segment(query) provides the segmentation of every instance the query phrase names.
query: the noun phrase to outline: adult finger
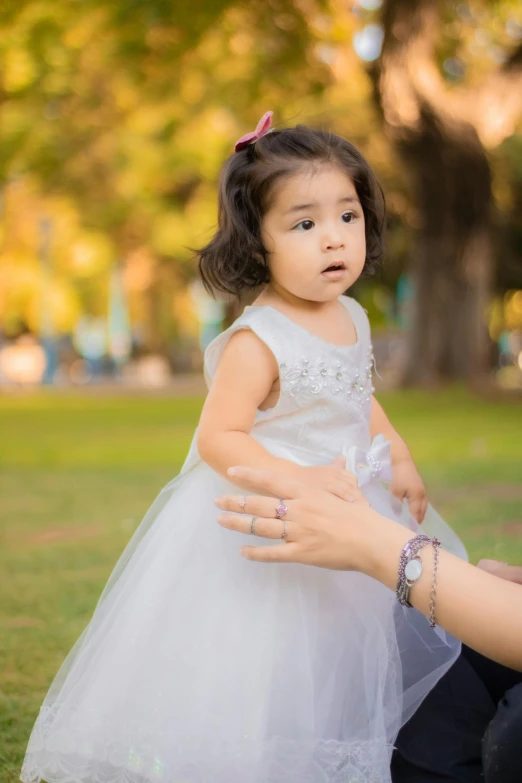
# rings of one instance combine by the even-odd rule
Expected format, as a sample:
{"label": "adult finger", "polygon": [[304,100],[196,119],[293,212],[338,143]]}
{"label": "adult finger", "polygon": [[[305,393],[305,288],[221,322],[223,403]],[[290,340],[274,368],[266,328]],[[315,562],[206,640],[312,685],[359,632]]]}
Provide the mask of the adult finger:
{"label": "adult finger", "polygon": [[335,470],[331,469],[336,466],[331,465],[333,466],[329,466],[329,475],[334,479],[339,482],[341,482],[355,486],[358,486],[358,480],[356,476],[352,473],[341,467],[337,466]]}
{"label": "adult finger", "polygon": [[289,543],[283,546],[271,546],[267,547],[245,546],[240,549],[240,554],[244,557],[249,560],[261,562],[301,562],[299,556],[300,550],[298,544],[294,543]]}
{"label": "adult finger", "polygon": [[357,477],[353,474],[344,470],[341,478],[342,482],[346,485],[357,489],[359,485]]}
{"label": "adult finger", "polygon": [[275,471],[259,470],[251,468],[239,466],[233,466],[226,471],[229,478],[233,483],[254,493],[260,495],[272,495],[277,498],[294,499],[300,497],[307,488],[302,482],[287,475]]}
{"label": "adult finger", "polygon": [[335,458],[329,467],[339,468],[339,476],[343,481],[347,481],[351,485],[358,487],[358,479],[356,475],[352,472],[346,468],[346,456],[342,455]]}
{"label": "adult finger", "polygon": [[331,493],[343,500],[350,502],[364,499],[364,498],[356,483],[344,481],[337,481],[331,483],[328,489]]}
{"label": "adult finger", "polygon": [[269,518],[276,518],[280,505],[286,506],[287,510],[283,516],[290,513],[290,505],[293,501],[278,501],[271,497],[249,495],[245,496],[227,495],[216,498],[214,502],[221,509],[238,513],[254,515]]}
{"label": "adult finger", "polygon": [[254,535],[258,537],[273,539],[283,539],[283,533],[286,533],[286,538],[291,539],[294,530],[294,526],[291,521],[282,520],[259,517],[255,517],[255,515],[221,514],[216,518],[221,526],[242,533],[251,534],[252,524],[254,518]]}

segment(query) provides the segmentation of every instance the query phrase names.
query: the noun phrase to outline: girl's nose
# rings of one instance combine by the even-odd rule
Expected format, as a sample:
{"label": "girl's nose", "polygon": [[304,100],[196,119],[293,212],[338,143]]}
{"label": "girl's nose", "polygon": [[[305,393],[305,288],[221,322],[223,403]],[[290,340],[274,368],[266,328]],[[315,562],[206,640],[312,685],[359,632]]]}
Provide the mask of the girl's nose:
{"label": "girl's nose", "polygon": [[344,242],[343,238],[339,232],[331,230],[325,233],[323,237],[323,249],[326,251],[332,250],[336,250],[340,249],[344,247]]}

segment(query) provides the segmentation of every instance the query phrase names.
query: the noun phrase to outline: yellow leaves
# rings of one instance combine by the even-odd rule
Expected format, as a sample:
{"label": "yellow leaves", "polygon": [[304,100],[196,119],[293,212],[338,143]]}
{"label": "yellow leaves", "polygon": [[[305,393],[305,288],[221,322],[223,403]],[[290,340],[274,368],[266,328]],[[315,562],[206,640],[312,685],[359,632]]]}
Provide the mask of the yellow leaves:
{"label": "yellow leaves", "polygon": [[193,117],[186,120],[177,133],[173,143],[175,148],[175,160],[181,172],[188,171],[196,172],[204,180],[211,181],[215,180],[217,174],[229,151],[232,152],[233,139],[237,132],[237,126],[233,116],[225,108],[212,106]]}
{"label": "yellow leaves", "polygon": [[39,333],[42,327],[43,306],[45,306],[53,331],[60,334],[72,333],[81,314],[81,309],[77,293],[69,280],[56,277],[47,282],[40,281],[38,295],[32,298],[27,309],[27,322],[32,331]]}
{"label": "yellow leaves", "polygon": [[200,246],[208,241],[216,228],[217,220],[217,211],[216,196],[214,188],[211,184],[205,183],[200,186],[191,200],[187,205],[184,213],[185,219],[192,233],[191,246]]}
{"label": "yellow leaves", "polygon": [[132,164],[123,166],[114,178],[113,185],[117,193],[130,203],[134,200],[138,203],[144,198],[145,194],[153,192],[158,189],[158,185],[169,172],[165,172],[165,154],[161,146],[137,134],[130,134],[122,140],[122,147],[128,158],[132,158]]}
{"label": "yellow leaves", "polygon": [[1,121],[3,132],[8,136],[19,134],[29,125],[30,121],[27,116],[27,113],[22,105],[13,100],[8,100],[3,104],[1,111]]}
{"label": "yellow leaves", "polygon": [[124,279],[125,289],[130,292],[135,292],[139,293],[147,290],[154,283],[156,272],[156,260],[150,251],[147,247],[140,247],[128,254],[125,260],[124,275]]}
{"label": "yellow leaves", "polygon": [[253,43],[251,34],[245,30],[239,30],[236,34],[231,37],[229,43],[229,47],[232,54],[242,56],[248,55],[252,49]]}
{"label": "yellow leaves", "polygon": [[522,329],[522,290],[518,290],[516,291],[509,291],[505,297],[506,328],[510,330],[518,330]]}
{"label": "yellow leaves", "polygon": [[193,255],[190,248],[198,247],[206,244],[215,228],[217,218],[214,188],[203,184],[198,190],[182,212],[172,211],[158,215],[154,221],[151,233],[151,243],[153,248],[157,253],[175,258],[179,260],[187,260]]}
{"label": "yellow leaves", "polygon": [[102,30],[106,20],[106,12],[102,9],[91,8],[89,14],[76,15],[69,23],[64,31],[63,40],[65,46],[72,49],[81,50],[89,45],[95,36]]}
{"label": "yellow leaves", "polygon": [[35,79],[37,75],[37,67],[28,50],[21,47],[14,47],[7,50],[4,56],[3,77],[3,88],[8,93],[14,93],[24,89],[30,85]]}
{"label": "yellow leaves", "polygon": [[503,297],[498,296],[493,299],[488,309],[488,326],[490,335],[493,340],[497,341],[503,332],[507,331],[522,330],[522,290],[510,290],[505,293]]}
{"label": "yellow leaves", "polygon": [[188,224],[183,215],[174,211],[158,215],[152,224],[151,233],[151,244],[153,249],[158,253],[162,255],[174,257],[185,257],[189,255],[185,248],[190,245],[192,239]]}
{"label": "yellow leaves", "polygon": [[22,321],[35,333],[39,333],[44,310],[52,320],[52,327],[59,333],[71,332],[81,312],[77,294],[70,280],[57,276],[49,277],[36,258],[22,255],[8,257],[2,257],[0,268],[0,318],[7,333],[18,328]]}
{"label": "yellow leaves", "polygon": [[188,337],[196,338],[199,333],[200,323],[196,313],[193,298],[191,294],[190,289],[185,287],[174,291],[172,301],[172,314],[175,321],[179,325],[180,333]]}
{"label": "yellow leaves", "polygon": [[180,96],[184,102],[191,104],[196,104],[203,98],[207,85],[207,81],[203,73],[198,70],[194,69],[187,72],[181,82]]}
{"label": "yellow leaves", "polygon": [[52,320],[52,328],[61,334],[72,331],[82,311],[78,281],[92,280],[94,285],[103,290],[115,255],[111,240],[104,233],[82,229],[80,216],[71,202],[64,197],[42,198],[31,180],[25,177],[3,188],[4,214],[2,229],[5,237],[0,255],[0,321],[7,332],[15,332],[23,322],[38,334],[41,327],[42,313]]}
{"label": "yellow leaves", "polygon": [[114,103],[117,109],[123,112],[131,110],[136,104],[136,88],[130,79],[122,78],[120,73],[119,77],[115,81],[115,87],[113,94]]}
{"label": "yellow leaves", "polygon": [[69,251],[69,269],[73,276],[81,278],[85,278],[94,277],[105,271],[111,266],[114,256],[112,245],[105,235],[101,234],[83,232],[71,245]]}
{"label": "yellow leaves", "polygon": [[158,25],[152,25],[145,34],[146,42],[155,50],[167,50],[181,41],[183,37],[182,30],[171,26],[169,27]]}
{"label": "yellow leaves", "polygon": [[204,35],[200,44],[191,57],[196,56],[204,62],[216,65],[226,53],[226,39],[222,31],[219,27],[215,27]]}
{"label": "yellow leaves", "polygon": [[161,130],[165,123],[165,106],[154,103],[147,103],[143,101],[133,108],[135,109],[129,116],[127,123],[128,128],[137,134],[144,135],[153,134]]}

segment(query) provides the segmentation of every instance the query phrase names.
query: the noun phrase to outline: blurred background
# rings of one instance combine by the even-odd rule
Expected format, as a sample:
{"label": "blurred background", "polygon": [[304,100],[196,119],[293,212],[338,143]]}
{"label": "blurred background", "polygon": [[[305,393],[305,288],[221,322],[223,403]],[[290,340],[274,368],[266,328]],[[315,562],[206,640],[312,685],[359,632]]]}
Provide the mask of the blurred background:
{"label": "blurred background", "polygon": [[359,282],[353,293],[369,311],[374,337],[380,400],[412,450],[436,506],[463,536],[473,561],[486,556],[522,563],[522,15],[519,0],[234,0],[3,0],[0,15],[0,591],[0,782],[15,782],[33,719],[52,676],[87,621],[114,563],[159,488],[177,472],[185,456],[203,401],[202,350],[245,304],[207,297],[198,281],[192,250],[206,243],[216,223],[216,183],[220,167],[238,137],[252,129],[264,111],[273,110],[276,125],[303,123],[337,132],[351,140],[366,156],[383,184],[388,203],[387,254],[381,274]]}
{"label": "blurred background", "polygon": [[388,201],[388,254],[381,276],[361,283],[356,292],[369,311],[380,342],[381,375],[391,383],[428,384],[455,378],[470,383],[488,376],[503,387],[522,388],[522,25],[518,0],[473,3],[424,0],[277,0],[261,3],[220,0],[85,0],[60,4],[30,0],[1,11],[2,91],[0,105],[0,381],[3,387],[114,385],[155,388],[168,385],[175,376],[201,370],[201,351],[235,311],[232,303],[209,300],[198,285],[192,250],[206,243],[216,222],[216,179],[237,137],[254,127],[260,115],[270,107],[281,126],[300,122],[331,129],[353,141],[368,158],[383,183]]}

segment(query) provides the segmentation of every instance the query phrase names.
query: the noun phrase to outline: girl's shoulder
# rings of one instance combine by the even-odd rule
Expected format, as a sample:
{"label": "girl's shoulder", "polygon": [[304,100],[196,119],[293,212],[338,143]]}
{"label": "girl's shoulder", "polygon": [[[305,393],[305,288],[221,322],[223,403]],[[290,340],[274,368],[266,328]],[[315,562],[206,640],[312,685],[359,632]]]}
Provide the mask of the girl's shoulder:
{"label": "girl's shoulder", "polygon": [[351,296],[344,295],[339,297],[339,301],[346,307],[350,314],[360,341],[371,341],[371,336],[370,325],[367,312],[359,302]]}
{"label": "girl's shoulder", "polygon": [[248,330],[254,333],[271,351],[279,365],[283,359],[283,347],[284,337],[281,331],[281,325],[273,308],[266,305],[246,307],[241,315],[235,320],[233,324],[215,338],[205,350],[204,363],[204,372],[207,385],[211,382],[222,354],[228,342],[234,333],[241,330]]}
{"label": "girl's shoulder", "polygon": [[346,295],[339,296],[339,301],[345,306],[353,317],[355,316],[358,319],[364,319],[368,320],[367,312],[359,302],[354,298],[350,296]]}
{"label": "girl's shoulder", "polygon": [[299,357],[305,357],[310,360],[323,358],[326,353],[342,354],[343,358],[352,362],[357,358],[353,351],[367,352],[371,343],[370,327],[366,311],[354,298],[342,296],[338,298],[350,313],[358,337],[356,346],[337,346],[326,343],[297,324],[282,312],[270,305],[260,305],[248,306],[232,325],[214,339],[205,351],[204,364],[204,372],[207,385],[210,385],[225,347],[233,334],[240,330],[250,330],[268,347],[280,368],[290,365]]}

